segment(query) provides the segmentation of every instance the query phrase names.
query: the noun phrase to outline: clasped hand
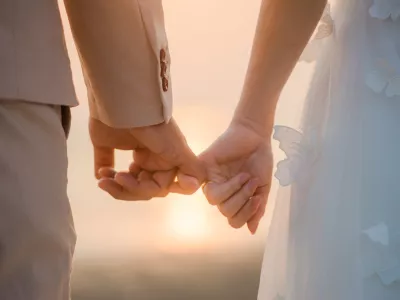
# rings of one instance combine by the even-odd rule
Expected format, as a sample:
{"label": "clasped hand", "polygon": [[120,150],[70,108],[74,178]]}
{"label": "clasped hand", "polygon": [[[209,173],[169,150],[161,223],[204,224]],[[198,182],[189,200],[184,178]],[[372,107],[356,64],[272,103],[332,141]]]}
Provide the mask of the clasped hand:
{"label": "clasped hand", "polygon": [[[240,228],[246,224],[251,232],[255,233],[264,214],[271,183],[273,161],[270,140],[263,137],[249,127],[238,122],[233,122],[223,134],[207,149],[197,157],[188,146],[185,138],[174,120],[158,125],[132,129],[117,129],[109,127],[97,120],[90,119],[90,135],[94,147],[95,175],[99,182],[99,187],[110,194],[113,198],[126,201],[149,200],[155,197],[166,197],[169,193],[192,194],[202,186],[204,194],[210,204],[216,206],[233,228]],[[117,172],[114,168],[114,149],[129,150],[133,151],[133,161],[127,171]]]}

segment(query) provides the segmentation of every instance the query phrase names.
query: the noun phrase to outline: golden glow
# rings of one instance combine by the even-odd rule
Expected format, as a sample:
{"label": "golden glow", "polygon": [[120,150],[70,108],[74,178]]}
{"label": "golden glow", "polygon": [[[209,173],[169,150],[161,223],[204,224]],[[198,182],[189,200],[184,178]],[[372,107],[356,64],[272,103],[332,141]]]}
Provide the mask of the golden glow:
{"label": "golden glow", "polygon": [[191,197],[179,196],[178,195],[176,200],[171,200],[171,204],[167,209],[166,216],[166,235],[169,240],[168,244],[181,247],[194,246],[200,246],[204,244],[209,236],[207,205],[206,201],[198,194]]}

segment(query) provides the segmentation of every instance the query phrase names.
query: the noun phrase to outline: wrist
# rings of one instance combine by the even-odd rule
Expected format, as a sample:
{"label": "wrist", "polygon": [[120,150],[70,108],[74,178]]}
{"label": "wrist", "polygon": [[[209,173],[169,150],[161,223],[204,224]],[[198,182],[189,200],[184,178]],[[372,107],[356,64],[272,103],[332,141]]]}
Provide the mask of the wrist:
{"label": "wrist", "polygon": [[250,129],[262,137],[270,137],[272,133],[273,129],[276,107],[280,94],[280,90],[272,86],[264,84],[264,82],[271,82],[267,78],[263,78],[263,76],[255,76],[253,71],[248,77],[243,88],[241,98],[237,107],[232,121],[243,125]]}
{"label": "wrist", "polygon": [[235,114],[235,115],[231,122],[231,125],[235,126],[237,125],[242,126],[246,128],[263,139],[268,139],[271,137],[273,129],[273,122],[274,124],[273,118],[267,118],[261,122],[257,121],[252,118],[248,116],[239,114]]}
{"label": "wrist", "polygon": [[255,133],[264,138],[270,138],[272,134],[273,130],[275,114],[275,109],[270,109],[261,105],[261,107],[248,107],[245,105],[239,105],[236,111],[232,120],[232,124],[238,124],[244,126]]}

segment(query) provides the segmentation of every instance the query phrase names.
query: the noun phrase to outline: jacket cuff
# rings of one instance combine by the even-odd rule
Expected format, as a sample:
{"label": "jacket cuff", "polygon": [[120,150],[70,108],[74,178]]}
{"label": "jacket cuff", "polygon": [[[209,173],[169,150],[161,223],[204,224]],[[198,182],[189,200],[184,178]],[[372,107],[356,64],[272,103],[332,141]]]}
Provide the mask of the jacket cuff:
{"label": "jacket cuff", "polygon": [[163,115],[163,106],[160,102],[159,105],[141,105],[139,110],[136,105],[132,105],[128,102],[123,105],[117,106],[110,106],[106,107],[100,102],[96,100],[93,94],[89,90],[88,95],[90,116],[113,128],[133,128],[150,126],[168,122]]}

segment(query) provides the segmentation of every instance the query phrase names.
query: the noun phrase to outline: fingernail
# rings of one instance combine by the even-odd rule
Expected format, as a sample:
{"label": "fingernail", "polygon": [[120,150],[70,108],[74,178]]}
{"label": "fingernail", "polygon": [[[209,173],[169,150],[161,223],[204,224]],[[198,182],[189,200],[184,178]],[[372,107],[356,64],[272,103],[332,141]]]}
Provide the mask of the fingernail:
{"label": "fingernail", "polygon": [[194,188],[198,188],[196,189],[200,188],[200,184],[199,181],[195,178],[188,178],[188,183]]}

